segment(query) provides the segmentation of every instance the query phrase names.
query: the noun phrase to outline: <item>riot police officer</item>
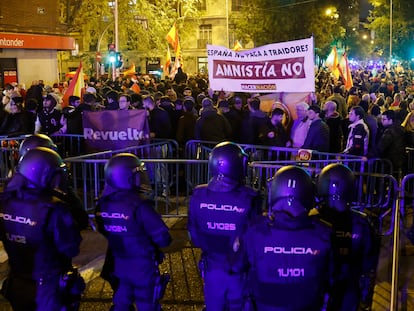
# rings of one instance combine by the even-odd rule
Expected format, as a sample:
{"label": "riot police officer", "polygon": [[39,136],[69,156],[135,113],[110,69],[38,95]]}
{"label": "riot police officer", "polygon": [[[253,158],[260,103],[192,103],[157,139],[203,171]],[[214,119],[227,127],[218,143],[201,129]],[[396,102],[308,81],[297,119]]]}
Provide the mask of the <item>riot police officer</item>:
{"label": "riot police officer", "polygon": [[290,165],[279,169],[274,176],[269,187],[268,214],[263,216],[250,226],[242,237],[241,244],[243,248],[240,252],[244,253],[249,267],[249,281],[251,294],[256,310],[265,311],[287,311],[319,311],[324,304],[324,300],[329,288],[331,274],[330,266],[332,262],[331,242],[330,238],[331,232],[329,227],[308,215],[309,211],[314,207],[315,188],[309,173],[299,167]]}
{"label": "riot police officer", "polygon": [[113,310],[128,310],[134,301],[139,311],[152,311],[160,309],[159,301],[162,297],[162,293],[166,285],[166,279],[159,274],[158,264],[162,262],[162,254],[160,248],[168,246],[172,240],[168,228],[154,208],[152,201],[144,199],[140,192],[141,186],[145,184],[147,178],[144,164],[135,155],[128,153],[121,153],[112,157],[105,166],[105,186],[96,209],[96,219],[99,231],[107,238],[110,254],[113,258],[113,272],[119,283],[114,293],[113,302]]}
{"label": "riot police officer", "polygon": [[[83,279],[77,276],[75,281],[77,288],[68,288],[66,281],[68,276],[67,272],[72,270],[71,259],[78,255],[81,238],[80,232],[65,203],[54,196],[50,190],[62,184],[62,180],[67,179],[65,166],[59,155],[48,148],[39,147],[29,150],[19,164],[18,173],[27,181],[18,188],[4,191],[1,195],[0,208],[0,235],[9,259],[10,273],[2,288],[2,293],[10,302],[13,310],[76,310],[79,304],[81,292],[84,286]],[[76,295],[72,290],[77,290]]]}
{"label": "riot police officer", "polygon": [[355,184],[355,178],[353,173],[346,165],[334,163],[323,168],[318,177],[317,188],[320,205],[319,212],[322,219],[331,224],[333,231],[332,239],[334,254],[334,275],[328,310],[343,311],[354,311],[359,310],[361,300],[367,306],[370,302],[378,256],[377,255],[374,232],[366,217],[350,208],[352,202]]}
{"label": "riot police officer", "polygon": [[245,274],[239,268],[233,257],[233,245],[238,243],[234,240],[244,228],[250,218],[257,214],[260,207],[259,193],[244,185],[244,180],[246,176],[247,156],[241,147],[234,143],[224,142],[214,146],[209,159],[209,167],[211,178],[207,184],[197,186],[192,195],[189,205],[188,229],[193,245],[202,249],[202,258],[200,262],[200,268],[204,281],[204,294],[207,311],[241,310],[245,293]]}
{"label": "riot police officer", "polygon": [[44,147],[49,148],[55,151],[57,151],[57,147],[56,145],[50,137],[44,134],[39,133],[37,134],[30,135],[25,138],[20,145],[19,150],[19,155],[20,159],[31,149],[38,147]]}
{"label": "riot police officer", "polygon": [[[73,189],[69,184],[69,179],[66,180],[60,180],[63,182],[59,185],[60,186],[49,190],[53,191],[53,195],[67,203],[71,213],[81,230],[87,229],[89,223],[89,219],[88,215],[84,209],[83,203]],[[57,152],[57,147],[52,139],[48,136],[44,134],[34,134],[26,137],[19,146],[19,163],[28,151],[37,147],[45,147]],[[5,189],[9,190],[18,189],[28,181],[17,171],[6,183]]]}

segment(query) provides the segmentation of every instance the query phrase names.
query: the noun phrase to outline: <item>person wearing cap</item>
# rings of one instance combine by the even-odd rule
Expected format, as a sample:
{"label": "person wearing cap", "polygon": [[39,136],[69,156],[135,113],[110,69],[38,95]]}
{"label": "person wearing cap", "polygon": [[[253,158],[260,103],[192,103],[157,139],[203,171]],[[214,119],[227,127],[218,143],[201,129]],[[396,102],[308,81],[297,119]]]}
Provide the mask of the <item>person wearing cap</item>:
{"label": "person wearing cap", "polygon": [[56,105],[58,104],[58,97],[54,94],[50,93],[44,98],[43,103],[43,108],[38,114],[37,118],[35,122],[35,133],[41,133],[45,134],[49,136],[54,135],[65,134],[67,130],[67,122],[65,117],[62,112],[56,109]]}
{"label": "person wearing cap", "polygon": [[311,105],[308,110],[308,117],[311,122],[310,126],[303,145],[302,146],[303,149],[309,149],[321,152],[329,152],[329,127],[320,117],[321,110],[319,106],[315,105]]}
{"label": "person wearing cap", "polygon": [[200,117],[197,119],[195,127],[195,134],[194,132],[195,139],[200,140],[216,142],[221,142],[230,139],[231,133],[231,126],[227,119],[223,115],[219,114],[214,106],[213,102],[208,96],[202,100],[202,108],[200,111]]}

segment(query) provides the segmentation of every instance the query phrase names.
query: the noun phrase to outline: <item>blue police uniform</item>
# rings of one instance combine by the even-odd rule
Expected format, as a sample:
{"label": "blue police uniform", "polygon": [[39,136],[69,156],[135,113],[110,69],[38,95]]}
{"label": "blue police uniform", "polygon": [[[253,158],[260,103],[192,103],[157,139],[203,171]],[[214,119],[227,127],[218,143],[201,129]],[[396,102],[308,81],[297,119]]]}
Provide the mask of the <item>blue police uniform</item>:
{"label": "blue police uniform", "polygon": [[332,262],[331,239],[331,231],[329,227],[305,214],[297,217],[292,217],[288,214],[283,212],[274,212],[274,221],[266,217],[259,218],[257,222],[248,227],[242,238],[242,254],[244,254],[249,265],[249,285],[253,301],[257,310],[264,311],[312,311],[321,310],[330,283]]}
{"label": "blue police uniform", "polygon": [[245,227],[249,221],[259,210],[260,202],[258,193],[252,189],[242,185],[230,188],[224,191],[226,187],[217,192],[217,184],[211,183],[207,185],[201,185],[195,188],[189,204],[188,228],[193,245],[202,249],[202,258],[200,262],[204,266],[199,268],[204,276],[204,294],[207,311],[242,310],[245,292],[245,274],[239,269],[240,265],[236,262],[233,249],[236,238]]}
{"label": "blue police uniform", "polygon": [[10,274],[2,289],[3,294],[10,302],[14,310],[62,310],[66,306],[60,287],[60,279],[71,267],[71,259],[78,254],[81,240],[79,229],[73,219],[66,204],[44,192],[34,189],[22,189],[18,191],[8,191],[1,194],[0,225],[0,235],[9,258]]}
{"label": "blue police uniform", "polygon": [[342,212],[338,212],[332,209],[321,209],[321,218],[331,224],[333,232],[332,242],[334,253],[334,274],[333,283],[328,310],[349,311],[355,311],[359,309],[360,301],[368,299],[370,282],[375,272],[378,259],[378,254],[375,241],[374,232],[371,226],[365,218],[353,211],[348,209]]}
{"label": "blue police uniform", "polygon": [[129,306],[135,301],[137,308],[141,311],[154,311],[160,308],[158,298],[154,298],[154,291],[157,285],[159,273],[158,265],[162,256],[159,248],[169,246],[171,239],[168,228],[154,209],[152,201],[142,199],[137,190],[117,190],[108,192],[103,194],[98,203],[96,214],[99,231],[108,239],[108,247],[114,258],[114,274],[119,280],[119,286],[113,296],[114,310],[128,310]]}

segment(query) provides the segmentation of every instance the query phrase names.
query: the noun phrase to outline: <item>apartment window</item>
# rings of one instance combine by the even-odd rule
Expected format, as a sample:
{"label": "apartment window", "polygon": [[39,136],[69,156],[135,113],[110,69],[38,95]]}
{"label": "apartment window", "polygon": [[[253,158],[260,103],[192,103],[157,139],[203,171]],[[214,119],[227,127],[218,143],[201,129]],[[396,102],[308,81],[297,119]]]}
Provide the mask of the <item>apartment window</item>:
{"label": "apartment window", "polygon": [[206,57],[198,57],[198,73],[205,74],[208,72],[208,58]]}
{"label": "apartment window", "polygon": [[232,0],[232,11],[240,11],[242,6],[242,0]]}
{"label": "apartment window", "polygon": [[209,25],[201,25],[199,29],[199,37],[198,41],[197,48],[201,49],[205,49],[207,44],[211,44],[212,42],[212,26],[211,24]]}
{"label": "apartment window", "polygon": [[207,9],[206,6],[206,0],[200,0],[196,3],[198,4],[196,5],[198,10],[203,11],[205,11]]}

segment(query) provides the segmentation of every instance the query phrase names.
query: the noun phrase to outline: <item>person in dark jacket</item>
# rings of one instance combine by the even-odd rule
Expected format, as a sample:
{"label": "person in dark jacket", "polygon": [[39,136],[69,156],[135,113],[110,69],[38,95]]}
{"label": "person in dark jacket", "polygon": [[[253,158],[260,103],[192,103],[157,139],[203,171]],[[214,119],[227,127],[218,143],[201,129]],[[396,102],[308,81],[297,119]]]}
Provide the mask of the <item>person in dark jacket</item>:
{"label": "person in dark jacket", "polygon": [[184,112],[182,116],[178,119],[177,132],[176,137],[179,144],[181,148],[184,148],[187,141],[194,139],[195,123],[196,125],[197,117],[193,112],[195,100],[191,97],[185,97],[183,104]]}
{"label": "person in dark jacket", "polygon": [[195,126],[194,138],[198,140],[210,141],[215,142],[222,142],[230,139],[231,135],[231,126],[227,119],[216,111],[218,110],[213,106],[213,101],[209,98],[204,98],[202,102],[202,108],[200,111],[200,116],[197,120]]}
{"label": "person in dark jacket", "polygon": [[387,110],[382,113],[381,121],[384,128],[384,130],[381,136],[378,141],[376,148],[377,154],[378,157],[387,159],[391,161],[393,168],[393,175],[397,178],[401,177],[401,173],[405,151],[406,145],[404,128],[396,121],[396,114],[394,110]]}
{"label": "person in dark jacket", "polygon": [[282,120],[283,122],[284,113],[283,109],[279,108],[275,108],[271,113],[270,119],[268,120],[267,125],[261,128],[259,136],[261,140],[263,145],[269,146],[282,147],[286,147],[286,145],[289,140],[289,136],[286,130],[283,125]]}
{"label": "person in dark jacket", "polygon": [[261,143],[259,136],[260,134],[260,129],[267,125],[268,120],[268,116],[264,112],[260,110],[260,100],[257,96],[248,100],[248,104],[249,114],[245,116],[242,122],[242,129],[241,127],[242,132],[240,138],[241,143],[248,144],[260,145]]}
{"label": "person in dark jacket", "polygon": [[61,111],[57,110],[56,106],[58,103],[58,98],[53,94],[48,94],[43,101],[43,109],[38,113],[37,118],[35,124],[35,133],[43,133],[49,136],[59,134],[65,134],[67,129],[67,124],[66,119]]}
{"label": "person in dark jacket", "polygon": [[127,311],[134,302],[140,311],[149,311],[160,310],[159,301],[168,281],[168,277],[160,274],[158,266],[162,261],[163,255],[160,248],[170,245],[171,239],[168,228],[154,208],[153,202],[144,198],[140,192],[144,185],[148,186],[144,163],[139,160],[135,155],[128,153],[121,153],[112,157],[105,166],[105,187],[99,200],[95,214],[97,219],[98,229],[108,240],[108,254],[113,262],[113,273],[119,283],[115,288],[113,299],[113,311]]}
{"label": "person in dark jacket", "polygon": [[64,108],[63,107],[63,112],[67,120],[67,134],[72,134],[83,135],[83,128],[82,113],[84,110],[91,111],[90,107],[89,105],[81,104],[81,99],[77,96],[69,96],[69,106]]}
{"label": "person in dark jacket", "polygon": [[157,106],[152,96],[148,95],[148,96],[143,97],[143,106],[148,112],[150,135],[151,138],[161,138],[168,139],[173,137],[171,120],[167,111],[162,108]]}
{"label": "person in dark jacket", "polygon": [[19,311],[42,310],[77,310],[80,302],[80,295],[84,288],[84,283],[80,276],[76,278],[76,293],[71,286],[67,287],[61,282],[65,274],[72,270],[71,259],[78,255],[81,239],[80,231],[70,213],[67,204],[52,195],[51,189],[58,187],[66,178],[64,163],[57,153],[48,148],[38,147],[28,151],[19,164],[18,173],[26,180],[20,187],[6,190],[1,194],[0,205],[0,211],[3,216],[0,220],[0,236],[9,258],[10,272],[9,276],[3,284],[2,293],[11,303],[13,310]]}
{"label": "person in dark jacket", "polygon": [[243,184],[247,167],[247,155],[240,146],[231,142],[224,142],[214,146],[209,159],[209,168],[212,177],[207,184],[197,186],[194,191],[189,204],[188,229],[193,245],[202,249],[202,256],[199,266],[204,282],[204,292],[206,309],[214,311],[238,311],[243,310],[243,304],[246,293],[245,271],[239,269],[240,265],[233,258],[233,249],[236,237],[243,231],[249,220],[254,218],[260,211],[259,193]]}
{"label": "person in dark jacket", "polygon": [[34,129],[34,119],[31,113],[23,109],[23,97],[12,97],[9,104],[10,112],[6,117],[5,121],[0,127],[0,135],[6,135],[10,137],[22,135],[27,134],[32,134]]}
{"label": "person in dark jacket", "polygon": [[323,108],[325,115],[324,119],[329,128],[329,153],[340,153],[343,149],[342,145],[343,141],[342,122],[342,118],[337,110],[337,104],[333,101],[326,101]]}
{"label": "person in dark jacket", "polygon": [[329,152],[329,142],[330,144],[329,135],[330,134],[328,125],[323,121],[320,117],[321,110],[319,106],[314,105],[309,107],[308,112],[308,117],[311,121],[311,123],[306,137],[303,145],[302,146],[303,149],[308,149],[315,150],[321,152]]}

